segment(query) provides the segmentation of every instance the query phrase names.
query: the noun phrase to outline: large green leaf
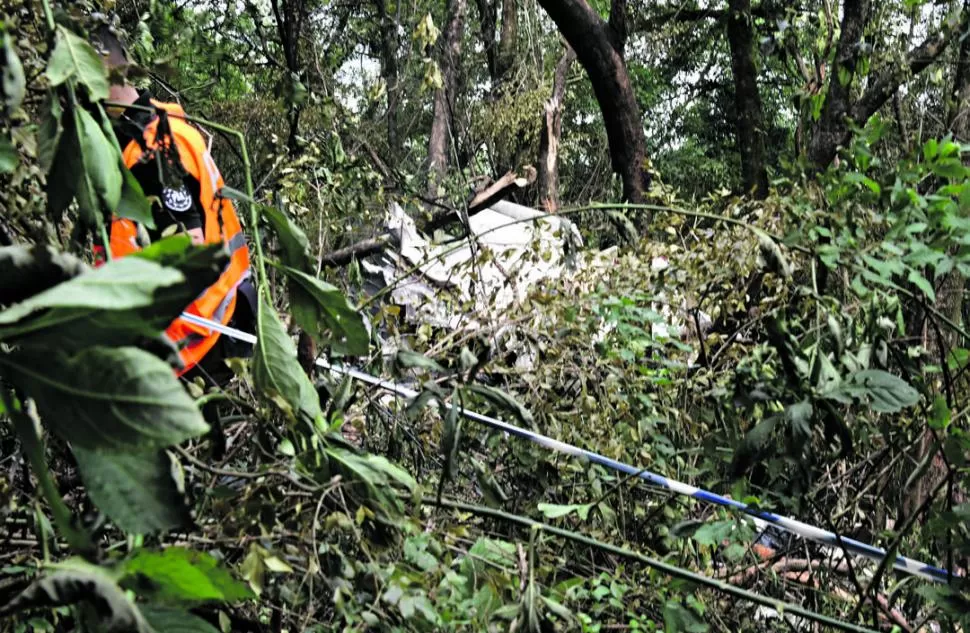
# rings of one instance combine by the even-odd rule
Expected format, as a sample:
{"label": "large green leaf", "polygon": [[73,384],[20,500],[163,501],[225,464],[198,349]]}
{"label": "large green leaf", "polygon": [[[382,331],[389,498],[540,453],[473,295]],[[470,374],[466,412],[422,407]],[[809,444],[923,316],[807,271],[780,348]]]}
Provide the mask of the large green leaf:
{"label": "large green leaf", "polygon": [[958,587],[951,587],[944,585],[928,583],[917,588],[916,592],[938,608],[942,612],[955,619],[960,618],[963,624],[967,625],[967,618],[970,613],[970,598],[965,589],[961,591]]}
{"label": "large green leaf", "polygon": [[461,574],[470,580],[492,572],[497,569],[506,573],[512,572],[516,569],[517,563],[516,545],[510,542],[483,537],[479,537],[466,554],[460,558],[459,567]]}
{"label": "large green leaf", "polygon": [[787,279],[791,277],[792,273],[792,268],[776,240],[760,229],[749,227],[756,235],[759,242],[759,259],[764,267],[771,272],[773,272]]}
{"label": "large green leaf", "polygon": [[408,472],[390,462],[384,457],[372,454],[359,454],[353,451],[338,447],[331,447],[326,450],[331,476],[341,475],[346,484],[345,490],[356,497],[359,502],[371,508],[380,519],[391,522],[393,515],[401,511],[403,506],[395,491],[394,486],[402,487],[413,495],[418,490],[418,484]]}
{"label": "large green leaf", "polygon": [[[297,324],[321,344],[328,345],[337,353],[351,355],[365,355],[368,349],[369,339],[363,320],[338,289],[317,279],[312,273],[315,269],[313,260],[309,257],[309,245],[306,235],[282,210],[263,205],[261,209],[280,241],[283,266],[278,266],[287,276],[292,314]],[[323,333],[329,330],[332,336],[324,338]]]}
{"label": "large green leaf", "polygon": [[594,504],[566,504],[568,505],[557,504],[539,503],[537,509],[542,513],[545,518],[552,519],[564,517],[575,512],[584,522],[588,517],[589,513]]}
{"label": "large green leaf", "polygon": [[84,603],[92,608],[104,630],[111,633],[150,633],[150,629],[136,606],[128,598],[111,576],[99,567],[78,560],[59,564],[61,568],[35,581],[6,605],[0,607],[0,618],[26,609],[61,606]]}
{"label": "large green leaf", "polygon": [[[458,457],[461,438],[461,428],[463,418],[459,416],[458,406],[447,407],[447,411],[443,412],[444,422],[441,444],[441,449],[445,461],[443,473],[449,480],[453,480],[458,469]],[[457,384],[453,389],[452,404],[457,406],[459,395]]]}
{"label": "large green leaf", "polygon": [[146,351],[131,347],[112,348],[93,347],[72,355],[59,351],[43,354],[21,351],[0,357],[0,363],[10,370],[4,374],[36,401],[44,422],[67,441],[82,448],[109,450],[145,450],[177,444],[187,439],[205,434],[209,429],[197,407],[167,364]]}
{"label": "large green leaf", "polygon": [[151,203],[145,195],[141,185],[124,163],[122,151],[110,122],[103,110],[99,108],[97,112],[100,118],[100,127],[111,148],[112,152],[115,156],[122,182],[119,201],[116,207],[108,208],[118,217],[130,219],[141,224],[150,229],[156,228],[152,211]]}
{"label": "large green leaf", "polygon": [[309,255],[309,243],[305,234],[282,210],[268,206],[262,206],[261,210],[273,228],[280,242],[282,249],[283,262],[288,266],[305,272],[313,269],[313,262]]}
{"label": "large green leaf", "polygon": [[789,425],[789,430],[797,436],[795,437],[809,438],[812,432],[811,425],[814,413],[814,409],[810,400],[806,399],[802,401],[787,406],[785,410],[785,418]]}
{"label": "large green leaf", "polygon": [[534,419],[530,411],[526,408],[513,397],[505,392],[487,385],[475,384],[470,384],[465,388],[468,392],[476,394],[482,397],[492,405],[500,410],[504,410],[516,416],[521,423],[530,426],[534,424]]}
{"label": "large green leaf", "polygon": [[131,534],[153,534],[191,526],[191,517],[180,484],[173,474],[174,462],[165,450],[124,452],[89,450],[75,444],[72,447],[87,494],[97,507],[103,512],[122,530]]}
{"label": "large green leaf", "polygon": [[146,196],[139,182],[127,168],[121,167],[120,172],[123,179],[119,202],[114,211],[118,217],[130,219],[141,223],[150,229],[155,228],[154,217],[152,212],[151,203]]}
{"label": "large green leaf", "polygon": [[222,244],[193,245],[190,237],[186,235],[177,235],[162,239],[132,254],[131,257],[145,259],[167,268],[177,269],[192,283],[193,293],[197,287],[200,292],[215,282],[222,273],[229,261],[229,254]]}
{"label": "large green leaf", "polygon": [[695,541],[702,545],[715,547],[719,546],[732,535],[737,524],[732,520],[723,520],[706,523],[694,532],[693,537]]}
{"label": "large green leaf", "polygon": [[85,229],[92,231],[97,230],[104,226],[106,213],[103,203],[99,198],[96,187],[89,175],[85,164],[83,149],[81,153],[82,163],[82,170],[79,176],[75,198],[79,211],[79,224]]}
{"label": "large green leaf", "polygon": [[117,210],[121,197],[123,180],[117,148],[106,136],[100,124],[85,109],[77,109],[76,113],[78,117],[78,130],[85,173],[92,189],[91,193],[96,196],[102,212],[109,214]]}
{"label": "large green leaf", "polygon": [[401,349],[396,353],[394,362],[397,367],[401,369],[406,369],[417,368],[442,373],[447,373],[447,369],[434,360],[420,353],[405,349]]}
{"label": "large green leaf", "polygon": [[944,178],[948,178],[954,181],[960,181],[967,177],[967,168],[959,158],[947,158],[931,164],[932,171],[937,175]]}
{"label": "large green leaf", "polygon": [[228,569],[222,566],[219,561],[208,554],[180,547],[170,547],[160,552],[142,550],[122,565],[123,577],[121,581],[122,586],[136,589],[140,595],[150,595],[153,600],[169,602],[194,601],[222,601],[231,602],[256,597],[248,585],[234,578]]}
{"label": "large green leaf", "polygon": [[[281,268],[291,281],[296,284],[291,291],[291,302],[294,317],[302,328],[317,340],[330,345],[335,352],[357,356],[367,355],[369,347],[369,337],[362,318],[339,289],[295,268],[284,266]],[[332,334],[329,338],[323,340],[321,336],[326,330]]]}
{"label": "large green leaf", "polygon": [[179,610],[147,605],[143,605],[139,607],[143,616],[155,633],[220,633],[219,629],[215,628],[205,620],[190,613]]}
{"label": "large green leaf", "polygon": [[[220,245],[202,247],[192,246],[189,238],[173,237],[160,241],[129,257],[116,260],[87,274],[102,276],[77,280],[78,288],[56,287],[57,296],[44,298],[45,303],[64,306],[47,310],[6,327],[0,326],[0,337],[24,347],[41,348],[59,348],[70,352],[97,345],[116,347],[142,344],[144,339],[156,339],[193,300],[219,277],[228,256]],[[100,302],[87,300],[78,305],[73,294],[89,289],[100,289],[103,285],[114,294],[99,294]],[[111,280],[124,280],[136,296],[123,295],[120,302],[114,292],[126,287],[119,283],[112,287]],[[111,275],[108,269],[143,270],[143,276],[117,274],[124,271],[115,270]],[[152,288],[164,280],[166,285]],[[92,291],[87,299],[95,299]],[[7,313],[0,313],[1,321]],[[155,276],[161,271],[165,276]]]}
{"label": "large green leaf", "polygon": [[920,397],[919,392],[906,382],[900,378],[882,370],[864,370],[851,375],[848,382],[843,384],[842,388],[855,397],[869,400],[873,410],[883,413],[895,413],[919,403]]}
{"label": "large green leaf", "polygon": [[781,419],[780,416],[771,416],[756,423],[754,427],[747,432],[735,451],[730,468],[732,476],[737,477],[744,474],[758,462],[772,438],[773,431]]}
{"label": "large green leaf", "polygon": [[58,99],[52,96],[48,99],[46,109],[38,133],[37,143],[38,147],[38,162],[46,174],[50,171],[63,130],[61,123],[61,118],[63,110]]}
{"label": "large green leaf", "polygon": [[296,347],[286,331],[277,313],[261,293],[259,301],[257,319],[257,342],[252,363],[252,376],[257,389],[271,398],[285,411],[294,417],[303,416],[311,422],[316,422],[322,415],[318,395],[309,378],[304,372],[298,361]]}
{"label": "large green leaf", "polygon": [[934,400],[931,414],[928,421],[930,428],[937,430],[945,430],[950,424],[952,420],[952,413],[948,405],[944,396],[938,395]]}
{"label": "large green leaf", "polygon": [[[178,270],[167,268],[141,258],[125,257],[85,273],[36,295],[0,313],[0,326],[16,324],[24,318],[46,308],[85,308],[103,310],[127,310],[150,306],[155,299],[155,294],[158,289],[182,283],[186,280]],[[0,338],[5,337],[5,330],[0,330]]]}
{"label": "large green leaf", "polygon": [[663,612],[664,618],[664,631],[667,633],[705,633],[709,630],[709,626],[694,614],[694,612],[675,600],[668,600],[665,604]]}
{"label": "large green leaf", "polygon": [[48,64],[46,75],[52,86],[57,86],[72,78],[86,86],[92,99],[98,101],[107,99],[109,95],[109,84],[105,67],[98,53],[90,44],[67,29],[62,25],[58,25],[56,34],[55,47]]}
{"label": "large green leaf", "polygon": [[0,306],[14,304],[71,279],[87,271],[87,266],[79,259],[71,254],[57,251],[49,246],[48,245],[17,245],[0,248]]}

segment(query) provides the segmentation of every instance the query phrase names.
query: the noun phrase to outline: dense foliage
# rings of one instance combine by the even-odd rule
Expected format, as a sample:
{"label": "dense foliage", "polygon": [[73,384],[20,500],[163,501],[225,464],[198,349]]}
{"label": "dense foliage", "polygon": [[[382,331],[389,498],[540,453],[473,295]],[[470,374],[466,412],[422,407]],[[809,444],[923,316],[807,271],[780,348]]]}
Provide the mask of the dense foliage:
{"label": "dense foliage", "polygon": [[[0,616],[3,631],[583,631],[966,630],[970,622],[970,507],[966,479],[970,449],[970,305],[963,299],[970,270],[970,5],[954,2],[835,0],[676,3],[614,0],[437,0],[29,1],[0,8]],[[124,164],[107,115],[109,77],[85,35],[104,20],[126,35],[134,60],[126,78],[164,100],[177,100],[213,137],[213,151],[251,242],[259,299],[254,356],[230,361],[235,379],[223,389],[176,379],[163,329],[220,273],[227,254],[172,235],[131,256],[92,267],[91,246],[113,214],[151,224],[150,202]],[[436,244],[464,243],[464,224],[490,185],[501,185],[500,197],[555,213],[577,224],[584,245],[565,237],[569,269],[532,285],[526,298],[497,313],[456,299],[450,307],[475,324],[448,329],[410,318],[411,308],[367,283],[367,256],[396,246],[385,215],[397,203]],[[464,418],[462,406],[574,446],[951,571],[950,582],[936,583],[778,531],[764,534],[749,518]],[[590,71],[590,50],[603,33],[630,91],[607,94]],[[407,398],[314,365],[317,358],[391,380],[417,393]],[[643,164],[626,161],[614,118],[633,123],[643,137]],[[589,20],[579,43],[564,18]],[[220,402],[218,426],[201,413],[212,401]],[[531,264],[551,257],[536,247]]]}

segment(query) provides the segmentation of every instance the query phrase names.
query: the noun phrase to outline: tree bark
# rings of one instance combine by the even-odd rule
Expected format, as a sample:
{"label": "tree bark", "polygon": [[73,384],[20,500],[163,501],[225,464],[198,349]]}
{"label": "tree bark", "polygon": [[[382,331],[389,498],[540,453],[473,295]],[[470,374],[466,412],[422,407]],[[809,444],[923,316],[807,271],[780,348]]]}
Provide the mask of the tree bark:
{"label": "tree bark", "polygon": [[958,25],[945,25],[936,33],[930,36],[907,54],[907,64],[904,71],[894,70],[876,79],[852,109],[851,116],[856,122],[863,123],[880,109],[898,89],[907,75],[917,75],[937,60],[957,34],[966,34],[970,12],[965,7]]}
{"label": "tree bark", "polygon": [[[947,100],[948,104],[946,115],[948,128],[958,142],[965,142],[970,136],[970,37],[962,37],[954,69],[953,91],[952,98]],[[966,281],[958,269],[954,268],[946,276],[941,285],[941,292],[938,296],[940,311],[958,324],[962,319],[963,298]],[[958,335],[947,327],[945,345],[948,350],[956,347],[960,342]],[[966,21],[970,16],[970,0],[963,0],[963,16],[961,32],[966,32]],[[947,362],[947,358],[941,358],[940,363]]]}
{"label": "tree bark", "polygon": [[[283,81],[289,81],[300,76],[301,72],[299,45],[308,12],[307,2],[300,0],[283,0],[281,5],[280,0],[272,0],[271,4],[285,64],[289,77],[285,77]],[[300,154],[300,147],[297,139],[299,132],[299,125],[303,107],[294,103],[289,103],[287,147],[290,154],[295,155]]]}
{"label": "tree bark", "polygon": [[633,203],[644,203],[650,185],[648,173],[645,168],[646,144],[638,106],[633,88],[622,54],[625,32],[625,1],[613,0],[612,13],[622,9],[623,17],[611,15],[612,26],[604,21],[585,0],[538,0],[576,54],[590,80],[604,119],[609,144],[612,168],[623,180],[623,200]]}
{"label": "tree bark", "polygon": [[[949,103],[947,115],[947,124],[956,139],[962,141],[966,140],[970,131],[970,37],[962,38],[954,71],[953,93]],[[965,16],[970,15],[970,0],[964,0],[963,9]]]}
{"label": "tree bark", "polygon": [[518,31],[518,21],[517,0],[502,0],[502,19],[496,58],[496,66],[493,81],[500,86],[506,81],[508,75],[514,64]]}
{"label": "tree bark", "polygon": [[829,86],[822,112],[809,143],[807,157],[811,165],[818,170],[825,169],[834,158],[840,146],[847,142],[850,136],[849,117],[861,126],[888,101],[908,76],[917,74],[936,61],[956,35],[966,33],[970,11],[964,10],[958,24],[948,23],[908,53],[905,69],[893,69],[871,81],[865,93],[853,104],[851,98],[851,92],[862,34],[868,21],[870,0],[844,0],[840,39],[837,46],[835,64],[829,76]]}
{"label": "tree bark", "polygon": [[448,19],[442,33],[439,60],[442,78],[442,87],[435,91],[433,117],[429,142],[428,159],[429,168],[428,189],[429,197],[436,198],[439,184],[443,181],[449,165],[450,147],[452,137],[453,117],[457,86],[457,69],[460,55],[466,0],[448,0]]}
{"label": "tree bark", "polygon": [[484,49],[489,75],[493,82],[498,74],[496,32],[497,22],[497,4],[495,0],[475,0],[479,16],[480,36]]}
{"label": "tree bark", "polygon": [[851,109],[850,90],[855,74],[858,48],[868,19],[870,0],[845,0],[843,4],[843,15],[833,68],[829,76],[829,86],[822,111],[809,143],[808,150],[808,158],[812,165],[823,170],[835,156],[839,145],[843,143],[848,133],[848,126],[845,118]]}
{"label": "tree bark", "polygon": [[736,137],[741,160],[742,183],[745,193],[750,194],[756,199],[764,199],[768,192],[768,180],[765,165],[765,142],[762,104],[757,81],[757,71],[754,61],[754,31],[752,23],[750,0],[730,0],[727,21],[727,34],[730,46],[735,92],[736,124]]}
{"label": "tree bark", "polygon": [[[480,39],[485,50],[491,84],[487,102],[494,102],[511,93],[510,76],[515,63],[518,33],[518,9],[517,0],[476,0],[479,15],[480,31]],[[509,152],[499,151],[498,147],[490,148],[493,167],[498,171],[519,168],[518,159],[521,154],[521,143],[511,145]],[[501,7],[501,24],[498,20]]]}
{"label": "tree bark", "polygon": [[559,163],[558,156],[561,134],[563,103],[568,71],[576,57],[575,51],[567,45],[567,49],[557,65],[554,77],[552,95],[544,106],[543,122],[540,134],[539,165],[538,176],[540,207],[548,213],[554,213],[559,207],[559,180],[558,171]]}
{"label": "tree bark", "polygon": [[613,45],[622,58],[625,54],[625,45],[627,41],[629,32],[628,28],[627,11],[627,0],[611,0],[611,9],[608,23],[613,37]]}
{"label": "tree bark", "polygon": [[384,79],[387,97],[387,108],[386,119],[388,146],[392,156],[396,156],[400,147],[398,136],[397,116],[398,106],[398,41],[396,24],[389,14],[386,0],[373,0],[380,20],[380,38],[382,73]]}

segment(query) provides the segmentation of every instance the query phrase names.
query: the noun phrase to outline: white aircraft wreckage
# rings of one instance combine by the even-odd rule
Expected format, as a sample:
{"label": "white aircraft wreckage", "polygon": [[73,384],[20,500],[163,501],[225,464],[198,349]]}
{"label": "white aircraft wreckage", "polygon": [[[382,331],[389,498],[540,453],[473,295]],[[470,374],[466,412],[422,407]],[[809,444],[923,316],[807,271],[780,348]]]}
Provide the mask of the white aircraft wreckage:
{"label": "white aircraft wreckage", "polygon": [[[387,301],[401,308],[401,320],[412,325],[428,324],[448,332],[463,331],[474,332],[490,324],[500,324],[490,337],[494,346],[516,352],[518,366],[523,369],[531,367],[535,355],[531,350],[513,349],[521,347],[507,316],[533,292],[550,282],[582,276],[588,278],[608,274],[618,256],[616,247],[596,252],[583,250],[583,240],[576,226],[569,219],[506,201],[498,201],[468,218],[469,231],[467,237],[446,242],[434,242],[420,233],[415,223],[396,202],[388,208],[386,228],[391,240],[385,249],[361,260],[366,295],[387,292]],[[685,314],[675,314],[661,296],[655,308],[668,322],[653,324],[653,335],[660,337],[676,337]],[[397,348],[395,341],[385,339],[382,343],[385,356],[393,355]],[[651,262],[655,271],[669,266],[665,258],[657,257]],[[599,336],[604,336],[611,328],[605,323]]]}

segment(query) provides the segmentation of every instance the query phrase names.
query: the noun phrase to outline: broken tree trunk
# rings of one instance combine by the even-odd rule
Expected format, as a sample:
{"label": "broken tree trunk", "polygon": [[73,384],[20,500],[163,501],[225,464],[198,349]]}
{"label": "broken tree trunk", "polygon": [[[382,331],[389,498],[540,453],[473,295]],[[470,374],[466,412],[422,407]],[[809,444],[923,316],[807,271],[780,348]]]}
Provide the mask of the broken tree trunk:
{"label": "broken tree trunk", "polygon": [[544,105],[544,109],[540,140],[538,177],[540,208],[550,213],[555,212],[559,207],[559,146],[561,135],[563,103],[567,76],[569,68],[576,57],[574,50],[567,44],[566,51],[558,63],[555,72],[551,97]]}
{"label": "broken tree trunk", "polygon": [[537,176],[535,168],[528,165],[523,167],[521,175],[510,171],[498,179],[476,191],[466,205],[464,210],[450,209],[435,215],[422,227],[423,231],[429,233],[458,221],[464,216],[465,210],[469,218],[499,201],[510,197],[516,192],[522,190],[535,182]]}

